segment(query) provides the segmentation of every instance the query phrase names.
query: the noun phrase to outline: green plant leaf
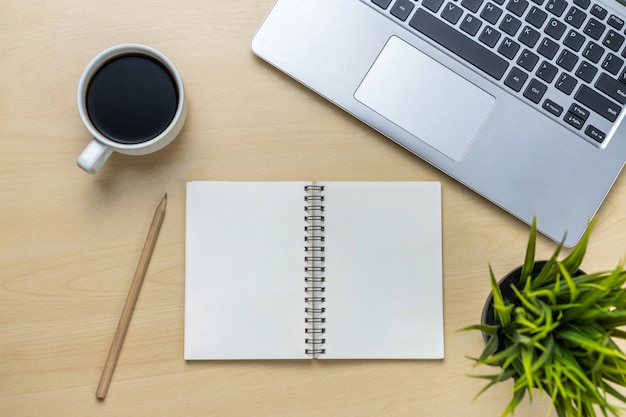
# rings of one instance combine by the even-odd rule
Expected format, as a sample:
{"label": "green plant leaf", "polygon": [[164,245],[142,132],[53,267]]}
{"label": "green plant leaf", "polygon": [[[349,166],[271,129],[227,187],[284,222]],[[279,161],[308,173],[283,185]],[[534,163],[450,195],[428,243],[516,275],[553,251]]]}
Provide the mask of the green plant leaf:
{"label": "green plant leaf", "polygon": [[527,344],[532,344],[530,336],[521,335],[524,333],[535,333],[540,330],[538,326],[521,315],[516,315],[516,322],[519,326],[517,330],[517,334],[514,336],[517,336],[513,339],[520,343]]}
{"label": "green plant leaf", "polygon": [[[504,360],[501,365],[502,369],[511,369],[512,366],[515,361],[519,361],[518,356],[520,348],[519,345],[513,345],[514,352],[513,354],[509,354]],[[518,374],[518,370],[513,367],[516,373],[517,376]]]}
{"label": "green plant leaf", "polygon": [[537,359],[532,365],[531,372],[534,374],[538,372],[542,368],[551,360],[553,355],[555,343],[553,334],[546,337],[545,348],[541,355]]}
{"label": "green plant leaf", "polygon": [[557,417],[567,417],[566,411],[563,406],[561,406],[553,400],[553,403],[555,407],[555,409],[557,413]]}
{"label": "green plant leaf", "polygon": [[626,404],[626,396],[614,388],[609,384],[605,384],[605,390],[613,397]]}
{"label": "green plant leaf", "polygon": [[606,369],[605,364],[605,359],[606,355],[602,354],[599,354],[596,359],[595,362],[591,368],[590,368],[592,373],[597,373],[601,371],[603,367]]}
{"label": "green plant leaf", "polygon": [[[625,331],[618,329],[613,329],[611,334],[612,334],[613,337],[616,337],[622,339],[626,339],[626,331]],[[619,325],[626,325],[626,323],[622,323]],[[612,325],[611,327],[613,327]]]}
{"label": "green plant leaf", "polygon": [[589,222],[585,231],[579,242],[569,255],[562,261],[562,263],[572,276],[578,270],[580,266],[585,255],[590,235],[596,223],[596,219]]}
{"label": "green plant leaf", "polygon": [[563,242],[561,242],[549,260],[545,264],[539,273],[532,281],[532,288],[535,289],[541,288],[545,285],[550,285],[554,286],[558,285],[558,275],[553,273],[554,269],[556,266],[558,256],[563,247]]}
{"label": "green plant leaf", "polygon": [[525,258],[521,273],[521,278],[526,281],[533,271],[535,260],[536,236],[536,217],[533,217],[530,230],[525,256]]}
{"label": "green plant leaf", "polygon": [[557,263],[562,275],[566,282],[569,289],[570,295],[570,303],[574,303],[578,297],[579,292],[568,270],[567,270],[562,262]]}
{"label": "green plant leaf", "polygon": [[525,395],[525,389],[519,389],[514,392],[513,397],[501,416],[501,417],[505,417],[509,415],[510,414],[512,414],[517,406],[521,402]]}
{"label": "green plant leaf", "polygon": [[[511,288],[520,302],[521,302],[524,307],[531,311],[536,315],[540,315],[541,314],[541,310],[536,306],[525,296],[514,286],[511,286]],[[530,283],[528,283],[528,289],[530,289]]]}
{"label": "green plant leaf", "polygon": [[473,400],[475,400],[492,386],[500,382],[510,379],[516,375],[515,371],[511,370],[509,371],[505,371],[499,374],[491,375],[469,375],[470,377],[480,379],[486,379],[491,381],[483,387],[475,396]]}
{"label": "green plant leaf", "polygon": [[510,305],[505,305],[505,303],[499,286],[492,269],[489,265],[491,285],[493,300],[493,304],[496,321],[502,326],[507,326],[511,321],[511,313],[514,307]]}
{"label": "green plant leaf", "polygon": [[478,359],[476,363],[485,363],[486,359],[493,355],[497,350],[499,346],[499,339],[497,333],[489,338],[481,355]]}
{"label": "green plant leaf", "polygon": [[544,289],[537,289],[539,290],[534,290],[531,292],[529,292],[529,296],[531,296],[535,298],[546,298],[553,304],[557,304],[557,295],[554,293],[558,294],[558,291],[554,290]]}
{"label": "green plant leaf", "polygon": [[[496,365],[501,366],[504,370],[508,366],[503,366],[509,357],[516,357],[518,354],[519,345],[511,345],[500,351],[494,351],[490,356],[480,360],[480,364],[492,365]],[[487,348],[484,349],[487,350]]]}
{"label": "green plant leaf", "polygon": [[622,353],[606,347],[594,340],[589,338],[579,330],[581,328],[573,328],[569,325],[568,327],[559,331],[559,336],[575,345],[577,345],[589,352],[595,352],[599,354],[603,354],[607,356],[619,358],[623,357]]}
{"label": "green plant leaf", "polygon": [[562,362],[557,364],[560,368],[563,375],[567,380],[569,384],[573,384],[575,388],[576,392],[570,390],[568,397],[573,398],[583,394],[584,392],[584,397],[590,401],[594,401],[602,407],[606,408],[608,404],[605,398],[597,391],[597,384],[590,380],[568,348],[566,349],[559,347],[555,347],[555,356],[559,356]]}
{"label": "green plant leaf", "polygon": [[489,336],[495,335],[500,327],[498,325],[480,324],[475,324],[477,325],[472,325],[465,327],[459,330],[462,331],[477,330],[482,332]]}
{"label": "green plant leaf", "polygon": [[555,405],[559,403],[561,399],[569,397],[569,393],[563,384],[561,367],[559,363],[554,363],[549,367],[549,371],[545,375],[549,375],[553,384],[553,388],[551,394],[551,400]]}
{"label": "green plant leaf", "polygon": [[553,321],[553,313],[549,305],[540,301],[539,304],[543,312],[542,315],[543,319],[542,330],[536,334],[533,338],[533,343],[553,337],[550,334],[559,327],[561,324],[557,317],[557,321]]}
{"label": "green plant leaf", "polygon": [[616,268],[610,274],[596,274],[586,277],[599,282],[589,282],[579,285],[581,293],[578,301],[583,304],[577,309],[570,310],[565,313],[565,320],[569,321],[577,319],[581,317],[582,313],[592,309],[594,304],[599,303],[600,307],[606,298],[613,299],[611,295],[615,289],[614,287],[622,282],[622,272],[620,268]]}
{"label": "green plant leaf", "polygon": [[534,358],[533,349],[529,348],[522,348],[521,352],[521,356],[525,379],[526,379],[527,388],[531,399],[533,398],[533,381],[534,381],[532,369],[533,360]]}

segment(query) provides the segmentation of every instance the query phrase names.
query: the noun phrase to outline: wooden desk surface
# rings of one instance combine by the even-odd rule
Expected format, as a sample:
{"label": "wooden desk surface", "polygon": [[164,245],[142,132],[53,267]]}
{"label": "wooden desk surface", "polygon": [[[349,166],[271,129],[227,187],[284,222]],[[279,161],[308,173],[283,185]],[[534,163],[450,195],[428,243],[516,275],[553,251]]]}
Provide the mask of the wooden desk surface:
{"label": "wooden desk surface", "polygon": [[[458,328],[477,322],[488,289],[487,264],[503,275],[522,261],[528,227],[253,56],[248,45],[273,0],[191,1],[117,1],[70,0],[61,2],[4,2],[0,19],[0,187],[3,203],[0,208],[0,415],[7,416],[403,416],[499,416],[510,398],[506,384],[471,402],[483,382],[465,376],[474,370],[465,355],[477,355],[483,346],[479,333],[458,332]],[[183,359],[184,236],[184,182],[196,180],[435,180],[443,182],[445,361],[282,361],[186,363]],[[167,149],[146,157],[113,156],[95,177],[82,172],[74,161],[90,139],[77,114],[75,99],[77,81],[87,62],[101,50],[120,43],[143,43],[161,50],[173,60],[183,76],[189,100],[189,118],[181,136]],[[106,401],[95,400],[95,390],[156,204],[167,190],[168,210]],[[626,177],[622,175],[602,208],[585,265],[588,270],[612,268],[626,253]],[[516,417],[545,415],[546,399],[536,399],[532,406],[524,401]],[[550,254],[555,244],[540,237],[538,254]]]}

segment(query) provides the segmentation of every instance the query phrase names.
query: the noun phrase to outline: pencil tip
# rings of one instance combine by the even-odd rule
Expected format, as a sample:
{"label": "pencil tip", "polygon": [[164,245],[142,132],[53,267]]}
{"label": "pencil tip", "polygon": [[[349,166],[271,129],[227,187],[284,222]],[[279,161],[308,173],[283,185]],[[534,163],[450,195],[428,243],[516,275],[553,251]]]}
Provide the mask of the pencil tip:
{"label": "pencil tip", "polygon": [[164,195],[163,199],[167,199],[167,191]]}

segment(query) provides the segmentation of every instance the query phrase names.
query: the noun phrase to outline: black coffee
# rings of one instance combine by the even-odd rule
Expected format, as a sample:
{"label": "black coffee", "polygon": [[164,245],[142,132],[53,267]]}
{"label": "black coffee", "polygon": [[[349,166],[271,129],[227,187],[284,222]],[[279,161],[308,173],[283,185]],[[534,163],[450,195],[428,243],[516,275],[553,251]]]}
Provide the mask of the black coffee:
{"label": "black coffee", "polygon": [[171,122],[175,114],[178,102],[178,93],[174,79],[166,68],[152,58],[142,55],[132,54],[115,58],[102,66],[92,78],[87,90],[86,101],[87,112],[94,126],[107,138],[123,144],[135,144],[145,142],[154,138],[164,131]]}

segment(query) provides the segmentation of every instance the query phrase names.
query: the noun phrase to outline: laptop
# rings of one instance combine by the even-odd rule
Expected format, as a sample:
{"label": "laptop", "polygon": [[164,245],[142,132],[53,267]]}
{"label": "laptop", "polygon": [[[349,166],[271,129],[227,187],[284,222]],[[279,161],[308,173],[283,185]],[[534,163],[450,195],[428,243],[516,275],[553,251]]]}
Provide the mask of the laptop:
{"label": "laptop", "polygon": [[526,223],[536,216],[538,229],[552,239],[571,247],[580,239],[626,162],[626,56],[625,9],[617,3],[598,0],[277,0],[252,40],[251,49],[258,56]]}

